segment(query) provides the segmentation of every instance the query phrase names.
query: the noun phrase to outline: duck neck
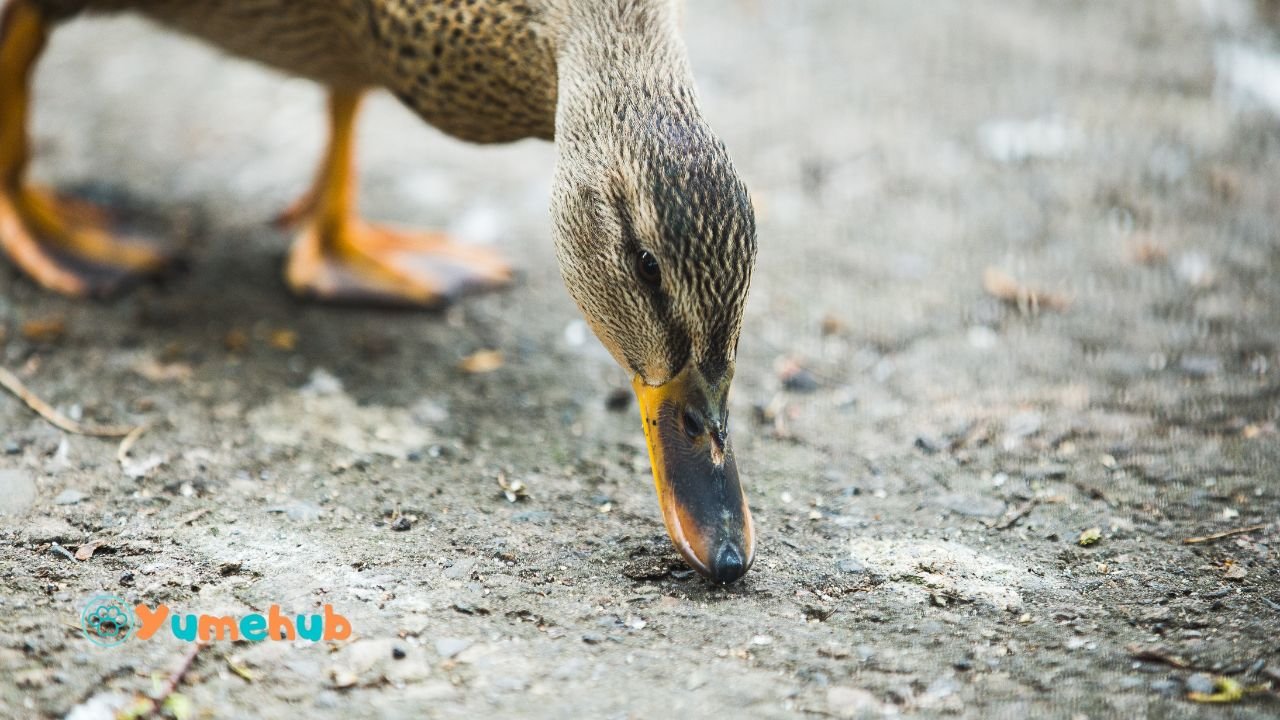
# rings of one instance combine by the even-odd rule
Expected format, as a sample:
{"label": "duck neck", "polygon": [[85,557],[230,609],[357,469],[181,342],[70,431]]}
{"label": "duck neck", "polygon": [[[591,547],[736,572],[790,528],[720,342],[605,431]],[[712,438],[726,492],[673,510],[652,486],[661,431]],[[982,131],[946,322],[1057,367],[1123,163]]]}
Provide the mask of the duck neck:
{"label": "duck neck", "polygon": [[560,0],[557,26],[563,29],[558,41],[558,92],[555,133],[560,157],[586,161],[598,153],[654,139],[662,141],[665,134],[683,135],[681,126],[703,126],[685,47],[678,31],[679,11],[673,0]]}

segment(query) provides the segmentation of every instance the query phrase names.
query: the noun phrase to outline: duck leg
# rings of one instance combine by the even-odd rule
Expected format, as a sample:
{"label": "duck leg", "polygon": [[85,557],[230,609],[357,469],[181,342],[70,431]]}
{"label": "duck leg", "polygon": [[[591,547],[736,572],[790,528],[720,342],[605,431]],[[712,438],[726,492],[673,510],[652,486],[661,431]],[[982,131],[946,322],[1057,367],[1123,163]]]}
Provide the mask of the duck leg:
{"label": "duck leg", "polygon": [[138,237],[115,237],[106,230],[113,222],[109,211],[84,201],[61,197],[48,190],[32,187],[24,180],[31,150],[26,126],[30,110],[32,70],[47,40],[51,24],[35,3],[29,0],[13,0],[4,7],[0,23],[0,248],[16,266],[45,288],[71,296],[105,296],[114,293],[130,281],[162,272],[172,258],[149,239]]}
{"label": "duck leg", "polygon": [[354,123],[361,95],[359,91],[333,90],[330,99],[331,139],[313,189],[281,215],[280,223],[300,226],[287,260],[286,281],[295,294],[333,302],[376,303],[422,307],[440,306],[469,291],[499,287],[510,282],[511,268],[491,249],[454,245],[443,234],[390,228],[366,223],[357,216],[354,187],[353,148]]}

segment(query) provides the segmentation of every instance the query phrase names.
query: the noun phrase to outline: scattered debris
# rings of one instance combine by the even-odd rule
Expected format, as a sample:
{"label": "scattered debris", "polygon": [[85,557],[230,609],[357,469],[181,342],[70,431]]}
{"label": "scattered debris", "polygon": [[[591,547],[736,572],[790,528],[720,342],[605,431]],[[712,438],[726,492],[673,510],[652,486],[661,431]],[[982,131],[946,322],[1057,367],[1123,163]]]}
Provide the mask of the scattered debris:
{"label": "scattered debris", "polygon": [[501,351],[495,350],[482,350],[469,355],[459,363],[459,368],[468,374],[482,374],[492,372],[504,366],[504,357]]}
{"label": "scattered debris", "polygon": [[1183,544],[1196,544],[1210,542],[1220,539],[1236,535],[1254,532],[1262,530],[1266,528],[1265,523],[1252,526],[1237,528],[1203,536],[1187,538],[1183,539]]}
{"label": "scattered debris", "polygon": [[505,473],[499,473],[497,483],[502,493],[510,503],[514,503],[520,500],[528,497],[528,493],[527,488],[524,482],[520,480],[507,480]]}
{"label": "scattered debris", "polygon": [[1092,527],[1081,532],[1078,538],[1078,545],[1085,547],[1093,545],[1102,540],[1102,532],[1100,527]]}
{"label": "scattered debris", "polygon": [[398,532],[404,532],[410,530],[412,527],[412,521],[407,516],[401,515],[392,522],[391,526],[391,530]]}
{"label": "scattered debris", "polygon": [[1036,314],[1042,309],[1054,311],[1065,311],[1071,306],[1071,300],[1063,295],[1032,289],[1023,285],[1011,276],[996,267],[988,267],[983,273],[983,288],[991,296],[1015,307],[1023,314]]}

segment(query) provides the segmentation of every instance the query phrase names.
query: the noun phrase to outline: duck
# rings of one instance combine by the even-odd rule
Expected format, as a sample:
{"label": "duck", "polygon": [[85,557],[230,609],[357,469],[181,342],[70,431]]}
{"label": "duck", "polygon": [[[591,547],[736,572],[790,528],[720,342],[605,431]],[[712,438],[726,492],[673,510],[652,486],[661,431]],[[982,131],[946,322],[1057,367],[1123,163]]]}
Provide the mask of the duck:
{"label": "duck", "polygon": [[161,239],[113,232],[111,210],[28,183],[32,72],[52,31],[79,14],[130,12],[286,73],[311,79],[328,90],[329,139],[313,183],[279,218],[294,233],[283,271],[291,292],[314,301],[436,307],[471,292],[501,288],[511,282],[512,268],[493,249],[456,244],[440,233],[375,224],[358,216],[353,168],[354,130],[362,97],[374,90],[387,90],[431,126],[470,143],[504,143],[531,137],[552,141],[556,151],[550,203],[553,246],[564,283],[594,333],[630,378],[636,396],[663,522],[674,547],[693,569],[716,584],[741,579],[755,561],[755,532],[729,434],[728,398],[758,244],[751,196],[721,140],[703,116],[680,28],[680,0],[8,0],[0,24],[0,248],[15,268],[47,290],[74,297],[108,297],[135,282],[164,272],[174,260]]}

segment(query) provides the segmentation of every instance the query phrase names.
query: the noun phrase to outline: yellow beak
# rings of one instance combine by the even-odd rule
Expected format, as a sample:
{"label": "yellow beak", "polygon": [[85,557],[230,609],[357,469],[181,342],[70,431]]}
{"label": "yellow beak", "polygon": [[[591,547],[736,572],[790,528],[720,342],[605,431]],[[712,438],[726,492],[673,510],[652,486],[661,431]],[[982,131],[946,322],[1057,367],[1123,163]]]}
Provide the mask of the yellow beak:
{"label": "yellow beak", "polygon": [[661,386],[648,386],[638,375],[632,383],[640,406],[660,506],[671,541],[693,569],[717,583],[731,583],[745,574],[754,560],[754,536],[751,515],[739,479],[734,456],[728,440],[725,403],[729,379],[712,388],[695,368],[689,367]]}

